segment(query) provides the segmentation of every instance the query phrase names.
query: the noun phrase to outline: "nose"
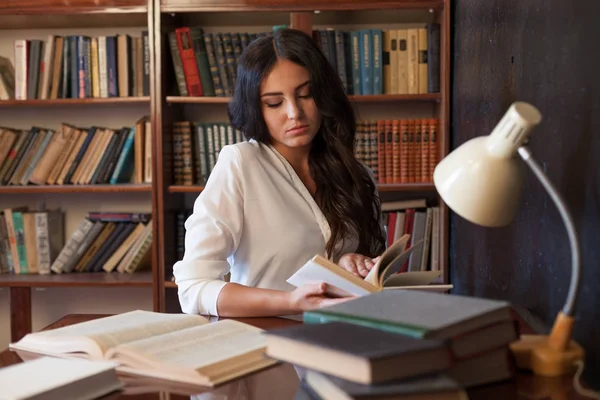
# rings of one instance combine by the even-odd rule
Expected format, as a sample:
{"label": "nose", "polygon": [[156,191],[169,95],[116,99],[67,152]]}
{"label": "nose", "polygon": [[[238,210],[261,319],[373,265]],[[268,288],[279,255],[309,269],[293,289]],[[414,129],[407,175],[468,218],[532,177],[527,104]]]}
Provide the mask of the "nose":
{"label": "nose", "polygon": [[302,110],[300,106],[297,101],[293,100],[289,100],[287,103],[287,113],[288,119],[294,120],[299,118],[302,114]]}

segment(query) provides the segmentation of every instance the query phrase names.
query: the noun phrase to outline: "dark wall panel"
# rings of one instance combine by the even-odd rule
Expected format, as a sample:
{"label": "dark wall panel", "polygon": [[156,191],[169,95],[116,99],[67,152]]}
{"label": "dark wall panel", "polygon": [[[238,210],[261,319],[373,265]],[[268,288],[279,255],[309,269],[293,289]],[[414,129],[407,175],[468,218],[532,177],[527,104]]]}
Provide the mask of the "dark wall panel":
{"label": "dark wall panel", "polygon": [[[581,243],[583,272],[581,290],[576,316],[575,337],[587,350],[585,378],[591,383],[595,375],[596,387],[600,372],[600,0],[566,0],[527,1],[505,0],[453,0],[452,83],[452,148],[474,137],[488,134],[512,102],[518,100],[531,102],[542,111],[544,120],[532,134],[529,145],[534,155],[562,194],[574,217]],[[528,170],[521,211],[511,225],[504,228],[488,229],[476,226],[452,213],[450,223],[450,279],[458,292],[485,297],[506,299],[523,308],[548,331],[564,303],[570,278],[570,252],[565,231],[557,210],[531,172]]]}

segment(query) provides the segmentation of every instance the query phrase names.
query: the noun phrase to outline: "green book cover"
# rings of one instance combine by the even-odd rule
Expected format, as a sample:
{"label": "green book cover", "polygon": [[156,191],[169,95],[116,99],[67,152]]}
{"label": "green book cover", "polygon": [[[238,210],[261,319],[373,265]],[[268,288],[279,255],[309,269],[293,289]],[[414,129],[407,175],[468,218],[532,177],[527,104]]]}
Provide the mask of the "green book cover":
{"label": "green book cover", "polygon": [[20,274],[27,274],[29,270],[28,269],[26,254],[24,227],[22,213],[21,211],[13,211],[13,221],[15,232],[15,236],[17,247],[18,256],[18,260],[20,268]]}
{"label": "green book cover", "polygon": [[426,338],[447,339],[495,323],[511,319],[510,304],[505,301],[492,300],[451,294],[444,294],[413,290],[384,290],[384,291],[364,296],[339,304],[330,307],[304,312],[304,322],[315,324],[339,321],[357,324],[417,338]]}

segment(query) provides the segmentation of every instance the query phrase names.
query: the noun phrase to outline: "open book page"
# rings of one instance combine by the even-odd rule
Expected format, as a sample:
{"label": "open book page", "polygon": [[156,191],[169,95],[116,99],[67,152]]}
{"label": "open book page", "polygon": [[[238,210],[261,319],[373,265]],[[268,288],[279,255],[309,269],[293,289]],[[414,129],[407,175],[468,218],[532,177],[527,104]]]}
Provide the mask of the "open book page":
{"label": "open book page", "polygon": [[67,356],[71,353],[86,353],[90,359],[98,360],[104,358],[104,354],[108,349],[124,343],[208,323],[207,319],[201,316],[196,316],[181,314],[168,314],[137,310],[131,312],[89,321],[56,329],[28,334],[17,343],[11,344],[11,348],[46,354]]}
{"label": "open book page", "polygon": [[236,359],[254,355],[254,359],[249,361],[262,361],[267,339],[261,334],[261,329],[233,320],[224,320],[217,322],[189,328],[165,335],[152,337],[122,345],[107,352],[107,357],[125,366],[124,371],[133,372],[137,371],[143,374],[142,370],[160,370],[161,373],[153,375],[176,379],[182,375],[197,377],[199,381],[205,375],[209,376],[222,373],[230,367],[236,368]]}
{"label": "open book page", "polygon": [[437,278],[441,275],[442,271],[416,271],[416,273],[407,272],[393,275],[387,278],[384,283],[384,287],[395,287],[418,286],[427,285],[437,280]]}
{"label": "open book page", "polygon": [[381,287],[381,277],[385,270],[390,264],[395,259],[405,252],[407,243],[410,238],[410,234],[404,234],[384,251],[375,265],[364,279],[367,282],[376,287]]}
{"label": "open book page", "polygon": [[[420,248],[423,244],[423,240],[420,241],[411,246],[410,248],[404,251],[387,264],[380,272],[379,277],[379,287],[383,287],[385,281],[399,272],[404,264],[408,261],[411,255],[415,250]],[[402,273],[403,275],[408,273],[414,275],[416,274],[412,271]]]}
{"label": "open book page", "polygon": [[316,255],[306,263],[287,280],[287,282],[297,287],[307,284],[324,282],[328,284],[328,294],[337,297],[360,296],[379,291],[376,287],[366,282],[361,278],[354,275],[322,256]]}

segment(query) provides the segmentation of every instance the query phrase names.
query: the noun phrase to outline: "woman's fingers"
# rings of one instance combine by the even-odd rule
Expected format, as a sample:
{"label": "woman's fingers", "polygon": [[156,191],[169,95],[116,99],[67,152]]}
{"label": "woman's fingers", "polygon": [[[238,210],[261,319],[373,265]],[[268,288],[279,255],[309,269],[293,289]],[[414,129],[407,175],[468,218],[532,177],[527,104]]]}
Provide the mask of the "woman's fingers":
{"label": "woman's fingers", "polygon": [[361,277],[365,277],[369,272],[369,268],[367,266],[367,260],[368,259],[365,258],[357,260],[356,264],[358,272]]}

